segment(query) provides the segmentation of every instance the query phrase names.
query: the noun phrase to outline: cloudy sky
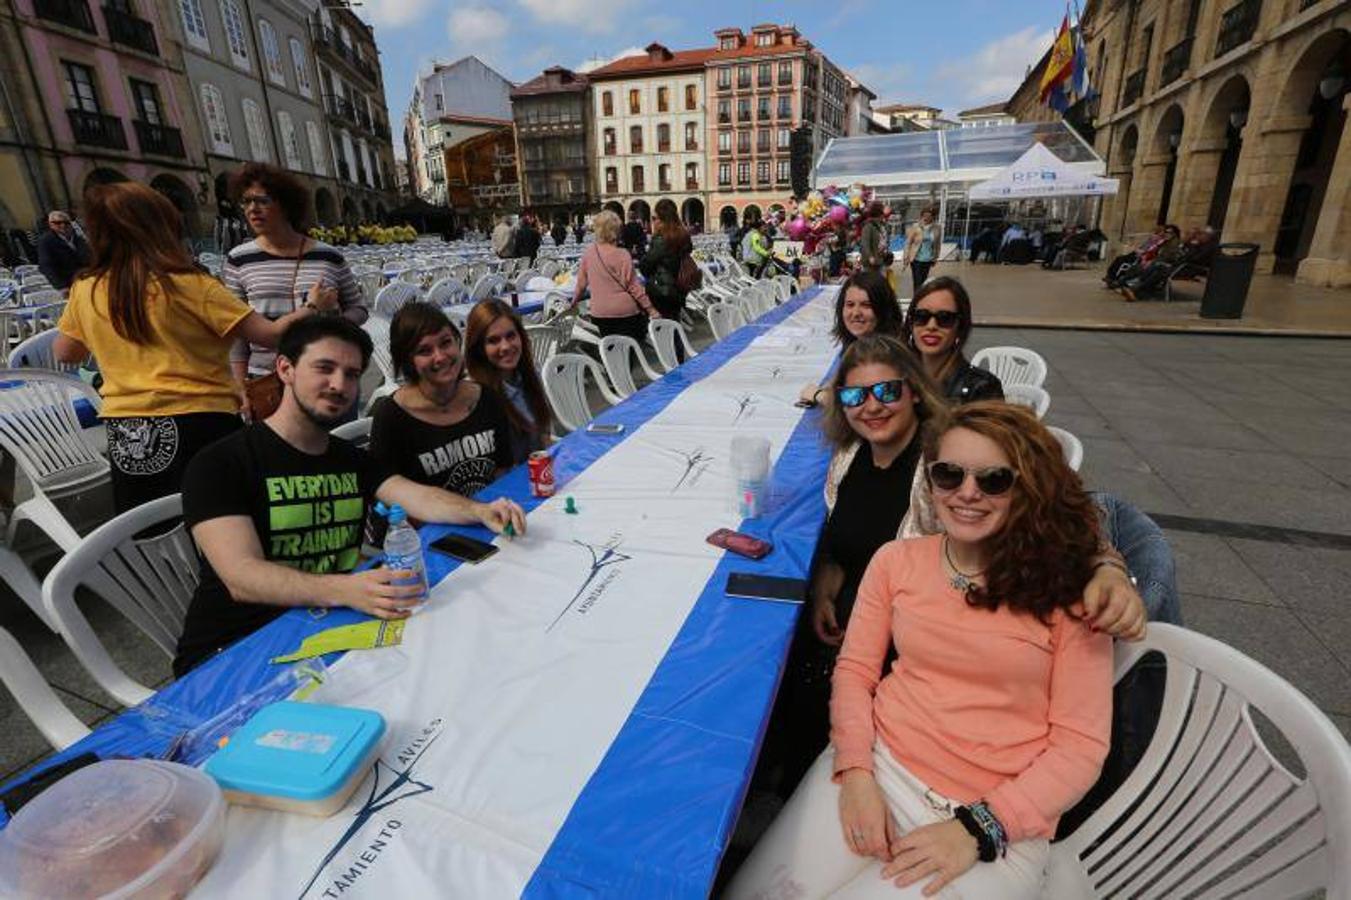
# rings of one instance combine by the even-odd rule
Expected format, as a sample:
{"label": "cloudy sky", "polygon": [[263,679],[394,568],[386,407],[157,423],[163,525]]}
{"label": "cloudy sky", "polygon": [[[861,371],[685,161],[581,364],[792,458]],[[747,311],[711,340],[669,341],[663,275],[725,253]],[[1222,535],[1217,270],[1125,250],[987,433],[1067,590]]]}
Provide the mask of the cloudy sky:
{"label": "cloudy sky", "polygon": [[886,101],[922,102],[951,111],[1007,98],[1049,43],[1065,9],[1064,0],[823,0],[782,0],[773,3],[750,0],[685,0],[680,4],[651,0],[365,0],[356,10],[375,26],[383,61],[390,118],[402,121],[418,71],[436,60],[452,61],[472,52],[513,81],[524,81],[554,63],[576,68],[594,60],[607,60],[657,40],[676,50],[712,45],[714,29],[773,21],[792,23],[837,64],[854,74]]}

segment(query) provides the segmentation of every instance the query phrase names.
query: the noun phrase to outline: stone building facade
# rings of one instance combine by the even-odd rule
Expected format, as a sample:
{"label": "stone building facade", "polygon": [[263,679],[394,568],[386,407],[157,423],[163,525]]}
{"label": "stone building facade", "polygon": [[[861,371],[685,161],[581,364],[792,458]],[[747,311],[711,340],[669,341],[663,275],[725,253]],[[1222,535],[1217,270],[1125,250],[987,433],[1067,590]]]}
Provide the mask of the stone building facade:
{"label": "stone building facade", "polygon": [[139,0],[97,4],[82,0],[15,0],[0,6],[0,228],[32,230],[51,208],[64,208],[79,215],[82,195],[91,184],[134,179],[162,191],[184,215],[187,232],[198,237],[210,231],[211,214],[204,150],[179,41],[178,24],[168,4]]}
{"label": "stone building facade", "polygon": [[647,47],[645,55],[626,57],[587,73],[591,83],[591,107],[596,137],[593,157],[599,195],[604,207],[624,217],[635,212],[645,222],[668,203],[688,226],[706,227],[705,90],[704,64],[711,51],[700,49],[674,52],[656,42]]}
{"label": "stone building facade", "polygon": [[505,125],[455,143],[443,150],[448,202],[459,223],[488,232],[500,218],[521,212],[521,198],[516,143],[512,126]]}
{"label": "stone building facade", "polygon": [[436,63],[430,71],[419,75],[405,118],[404,144],[412,192],[425,201],[441,207],[450,204],[444,154],[458,143],[512,124],[510,93],[514,84],[473,55],[451,63]]}
{"label": "stone building facade", "polygon": [[748,36],[736,27],[715,31],[716,47],[706,60],[706,89],[711,100],[708,121],[708,164],[710,175],[710,226],[725,228],[742,220],[754,220],[783,209],[792,192],[791,155],[794,130],[804,127],[809,131],[813,159],[819,156],[830,139],[847,133],[852,91],[847,76],[793,27],[767,24],[755,26]]}
{"label": "stone building facade", "polygon": [[582,221],[597,203],[591,171],[595,143],[586,76],[556,65],[513,89],[511,96],[523,208],[536,214],[543,223]]}
{"label": "stone building facade", "polygon": [[1095,87],[1101,93],[1081,117],[1091,123],[1092,140],[1106,162],[1108,174],[1121,180],[1120,192],[1104,204],[1102,228],[1112,237],[1127,241],[1165,220],[1187,228],[1208,224],[1220,229],[1224,241],[1260,244],[1258,271],[1289,273],[1308,284],[1351,287],[1351,129],[1346,126],[1351,90],[1351,4],[1344,0],[1092,0],[1084,7],[1084,33]]}

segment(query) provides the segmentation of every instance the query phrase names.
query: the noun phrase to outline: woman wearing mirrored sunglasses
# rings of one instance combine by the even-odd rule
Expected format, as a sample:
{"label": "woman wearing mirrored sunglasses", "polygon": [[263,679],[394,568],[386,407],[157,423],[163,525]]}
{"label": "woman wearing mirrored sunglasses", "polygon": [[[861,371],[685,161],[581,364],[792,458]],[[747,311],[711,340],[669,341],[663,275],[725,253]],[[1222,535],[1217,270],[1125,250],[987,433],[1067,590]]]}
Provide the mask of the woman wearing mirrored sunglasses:
{"label": "woman wearing mirrored sunglasses", "polygon": [[1003,399],[1002,385],[995,374],[971,365],[963,351],[972,330],[972,312],[969,294],[958,279],[946,276],[930,278],[917,290],[909,308],[903,327],[904,336],[909,346],[919,355],[925,371],[950,401],[960,403],[989,399]]}
{"label": "woman wearing mirrored sunglasses", "polygon": [[[729,888],[730,898],[779,895],[791,884],[795,897],[916,898],[942,890],[945,898],[1040,898],[1055,822],[1094,784],[1107,753],[1111,731],[1112,641],[1073,612],[1092,574],[1098,546],[1098,518],[1094,507],[1053,436],[1025,408],[983,401],[957,408],[926,426],[927,483],[946,534],[888,543],[877,552],[866,570],[833,677],[831,749],[822,754]],[[893,645],[898,661],[884,666]]]}
{"label": "woman wearing mirrored sunglasses", "polygon": [[829,387],[831,401],[825,408],[823,431],[834,450],[824,491],[829,514],[820,536],[810,587],[810,611],[801,617],[764,749],[758,786],[786,798],[828,742],[829,679],[862,576],[876,549],[895,538],[908,509],[911,487],[920,467],[921,426],[944,402],[924,375],[915,357],[896,338],[874,334],[857,339],[846,349]]}

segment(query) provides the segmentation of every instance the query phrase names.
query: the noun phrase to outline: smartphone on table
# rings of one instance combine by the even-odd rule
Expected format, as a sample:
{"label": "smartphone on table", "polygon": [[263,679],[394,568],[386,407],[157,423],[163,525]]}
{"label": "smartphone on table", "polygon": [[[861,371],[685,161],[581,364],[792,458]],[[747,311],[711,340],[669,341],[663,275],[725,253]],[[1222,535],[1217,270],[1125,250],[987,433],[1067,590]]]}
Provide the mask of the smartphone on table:
{"label": "smartphone on table", "polygon": [[623,423],[604,423],[592,422],[587,425],[586,430],[588,434],[611,435],[616,435],[622,433],[624,429]]}
{"label": "smartphone on table", "polygon": [[801,604],[806,601],[807,582],[803,579],[737,572],[729,573],[726,588],[727,596]]}
{"label": "smartphone on table", "polygon": [[495,545],[454,533],[450,533],[432,542],[429,547],[439,552],[461,561],[476,564],[496,553],[499,548]]}
{"label": "smartphone on table", "polygon": [[725,528],[721,528],[709,535],[706,540],[713,545],[752,559],[761,559],[772,551],[773,545],[769,542],[744,533],[738,532]]}

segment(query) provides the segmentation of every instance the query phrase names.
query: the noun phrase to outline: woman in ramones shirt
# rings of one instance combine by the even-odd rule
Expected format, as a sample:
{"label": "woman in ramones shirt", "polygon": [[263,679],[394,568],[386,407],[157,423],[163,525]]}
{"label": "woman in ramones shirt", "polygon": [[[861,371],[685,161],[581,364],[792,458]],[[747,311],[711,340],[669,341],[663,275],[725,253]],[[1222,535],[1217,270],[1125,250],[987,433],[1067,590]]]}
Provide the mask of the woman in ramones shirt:
{"label": "woman in ramones shirt", "polygon": [[510,430],[505,412],[496,396],[464,377],[460,333],[438,307],[422,302],[409,302],[396,313],[390,326],[390,352],[394,368],[405,378],[405,384],[374,408],[370,452],[399,475],[466,496],[472,496],[511,465]]}

